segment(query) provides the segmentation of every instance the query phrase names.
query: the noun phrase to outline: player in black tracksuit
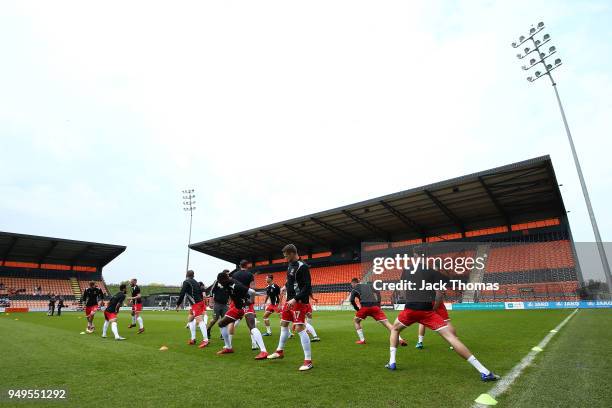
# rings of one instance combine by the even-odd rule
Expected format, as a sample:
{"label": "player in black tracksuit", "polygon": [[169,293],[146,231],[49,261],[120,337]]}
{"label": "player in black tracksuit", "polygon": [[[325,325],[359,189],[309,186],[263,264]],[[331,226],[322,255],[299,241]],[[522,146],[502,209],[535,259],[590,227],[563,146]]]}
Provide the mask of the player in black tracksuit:
{"label": "player in black tracksuit", "polygon": [[118,332],[117,323],[117,316],[119,312],[121,307],[124,303],[126,299],[127,288],[126,284],[120,284],[120,291],[113,296],[109,301],[104,312],[105,322],[103,328],[102,337],[106,339],[106,335],[109,324],[116,340],[125,340],[125,338],[121,337]]}
{"label": "player in black tracksuit", "polygon": [[[355,329],[359,338],[355,344],[366,344],[365,338],[361,324],[361,321],[369,317],[373,318],[384,326],[391,332],[393,328],[380,306],[381,302],[381,295],[379,291],[375,290],[371,283],[359,283],[359,279],[353,277],[351,284],[352,289],[349,300],[356,312],[355,316],[353,320]],[[400,336],[399,341],[402,346],[406,346],[407,344]],[[359,304],[356,303],[359,299]]]}
{"label": "player in black tracksuit", "polygon": [[63,307],[64,309],[64,301],[62,297],[59,297],[58,300],[57,312],[57,316],[61,316],[61,311]]}
{"label": "player in black tracksuit", "polygon": [[143,305],[142,300],[141,290],[135,277],[130,280],[131,292],[131,296],[127,299],[131,301],[132,307],[132,321],[128,328],[136,327],[136,322],[138,322],[139,327],[138,334],[142,334],[144,331],[144,325],[142,317],[140,314],[142,310]]}
{"label": "player in black tracksuit", "polygon": [[96,311],[103,305],[103,301],[104,295],[101,289],[96,287],[95,282],[91,281],[88,288],[84,291],[81,297],[81,303],[84,303],[87,322],[87,327],[86,332],[89,333],[93,332],[95,330],[95,326],[93,322]]}
{"label": "player in black tracksuit", "polygon": [[[219,321],[218,325],[221,329],[222,334],[224,341],[224,348],[216,354],[222,354],[233,353],[232,342],[232,335],[231,333],[234,323],[242,318],[249,310],[255,301],[255,290],[248,287],[236,279],[230,278],[228,274],[222,272],[217,275],[217,283],[226,290],[232,302],[232,306],[223,318]],[[260,348],[260,352],[255,358],[259,360],[267,358],[268,354],[263,343],[263,338],[257,328],[252,328],[251,333],[257,342]]]}
{"label": "player in black tracksuit", "polygon": [[[204,290],[212,299],[213,318],[209,320],[207,326],[209,339],[211,335],[211,329],[216,322],[221,318],[225,316],[225,314],[228,310],[229,296],[226,290],[218,284],[217,280],[215,280],[212,285],[211,285]],[[229,270],[222,271],[227,274]]]}
{"label": "player in black tracksuit", "polygon": [[264,336],[270,336],[271,334],[270,320],[269,318],[271,314],[275,312],[280,313],[280,309],[279,307],[281,290],[280,286],[273,282],[274,276],[271,274],[266,277],[266,282],[268,286],[266,288],[266,297],[264,301],[265,305],[269,299],[270,303],[266,307],[265,312],[263,318],[266,329]]}
{"label": "player in black tracksuit", "polygon": [[187,343],[191,345],[195,344],[196,334],[196,325],[200,328],[203,338],[202,342],[200,343],[199,348],[205,348],[208,344],[208,336],[205,319],[206,315],[206,305],[204,300],[203,285],[194,279],[194,271],[190,270],[186,273],[186,278],[183,284],[176,306],[177,312],[184,299],[191,307],[191,313],[194,319],[188,323],[191,334],[191,340]]}
{"label": "player in black tracksuit", "polygon": [[55,295],[52,294],[49,301],[48,308],[48,316],[53,316],[55,311],[55,307],[56,299]]}
{"label": "player in black tracksuit", "polygon": [[[463,344],[440,315],[436,312],[442,299],[442,292],[443,284],[448,281],[448,277],[434,269],[422,268],[417,266],[410,271],[405,270],[402,275],[402,281],[413,283],[416,289],[405,291],[403,298],[405,306],[396,318],[390,334],[390,352],[389,363],[384,366],[392,371],[396,370],[396,353],[400,332],[407,327],[414,323],[420,323],[432,330],[436,331],[454,350],[458,354],[480,372],[481,381],[497,381],[500,377],[489,370],[477,360],[470,350]],[[424,256],[422,248],[414,247],[414,256]]]}
{"label": "player in black tracksuit", "polygon": [[311,357],[311,343],[305,326],[308,309],[309,299],[312,293],[311,278],[309,268],[307,264],[300,260],[296,246],[292,244],[284,246],[282,251],[284,256],[288,263],[287,278],[285,287],[287,299],[281,314],[281,332],[278,346],[276,352],[270,355],[269,359],[284,358],[284,345],[289,336],[289,324],[293,323],[296,331],[299,335],[304,353],[304,363],[299,368],[300,371],[304,371],[309,370],[313,367]]}
{"label": "player in black tracksuit", "polygon": [[[232,334],[233,336],[235,328],[243,316],[251,335],[252,350],[257,350],[258,348],[268,357],[261,333],[256,326],[256,316],[253,302],[242,311],[235,307],[231,304],[226,316],[234,317],[236,320],[229,328],[231,336]],[[249,262],[246,260],[242,260],[239,265],[239,268],[230,273],[229,276],[243,285],[248,288],[252,288],[255,279],[253,274],[248,268]],[[262,359],[263,354],[259,355]]]}

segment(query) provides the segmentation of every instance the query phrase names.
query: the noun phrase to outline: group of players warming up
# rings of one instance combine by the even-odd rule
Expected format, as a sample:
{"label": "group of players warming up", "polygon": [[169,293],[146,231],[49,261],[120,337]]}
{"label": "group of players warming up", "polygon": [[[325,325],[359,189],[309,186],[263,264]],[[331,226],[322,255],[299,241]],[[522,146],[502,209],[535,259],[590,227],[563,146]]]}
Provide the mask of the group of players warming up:
{"label": "group of players warming up", "polygon": [[[244,319],[248,328],[254,350],[259,350],[255,360],[284,359],[286,342],[292,336],[290,324],[299,337],[304,356],[300,371],[313,369],[311,341],[319,341],[315,330],[310,323],[312,312],[310,301],[313,297],[309,266],[301,260],[295,245],[289,244],[281,249],[288,266],[285,285],[282,287],[273,282],[273,275],[268,275],[265,302],[266,306],[263,318],[266,331],[263,335],[256,325],[254,275],[248,268],[248,261],[241,261],[239,268],[233,271],[225,270],[217,275],[216,281],[208,288],[201,282],[196,281],[192,270],[188,271],[176,304],[177,312],[184,302],[191,306],[187,326],[190,331],[189,345],[195,345],[198,327],[202,337],[198,348],[208,347],[211,327],[216,324],[220,329],[224,346],[216,354],[221,355],[234,353],[232,340],[239,322]],[[369,283],[360,283],[359,279],[352,278],[350,301],[356,311],[353,321],[358,338],[356,344],[363,345],[366,341],[361,322],[370,316],[390,331],[389,362],[384,366],[393,372],[397,369],[396,357],[398,345],[407,346],[406,341],[400,337],[401,331],[415,323],[420,324],[416,349],[423,349],[425,328],[435,331],[449,344],[450,348],[471,364],[480,374],[482,382],[494,381],[501,378],[487,369],[457,337],[443,302],[443,292],[432,289],[409,291],[402,300],[405,306],[392,325],[381,308],[381,294]],[[116,340],[125,340],[119,335],[116,322],[119,310],[126,300],[132,303],[132,326],[139,325],[139,334],[145,332],[141,315],[142,301],[136,279],[131,279],[131,297],[126,297],[127,286],[122,284],[118,292],[109,301],[104,312],[105,321],[102,334],[105,338],[109,325]],[[430,287],[439,282],[448,281],[449,277],[445,272],[433,269],[416,268],[403,271],[401,280],[411,280],[423,287],[425,282]],[[95,329],[93,321],[95,313],[103,304],[103,293],[92,281],[82,296],[87,318],[87,333],[92,333]],[[274,313],[280,313],[280,332],[278,344],[274,352],[268,353],[263,337],[272,335],[270,316]],[[208,322],[206,297],[212,303],[213,319]]]}
{"label": "group of players warming up", "polygon": [[[233,336],[240,321],[244,319],[248,328],[254,350],[258,349],[259,353],[255,356],[255,360],[279,359],[284,358],[285,343],[290,336],[290,323],[299,336],[304,353],[304,361],[298,370],[305,371],[312,369],[311,342],[309,333],[313,335],[312,341],[319,341],[315,330],[309,321],[312,317],[312,309],[309,302],[312,297],[311,277],[308,265],[300,260],[297,249],[292,243],[284,247],[282,251],[288,265],[286,284],[282,288],[273,282],[273,276],[269,275],[267,279],[264,319],[266,331],[263,335],[256,325],[254,275],[248,268],[248,261],[241,261],[239,269],[232,272],[225,270],[218,274],[216,280],[210,287],[206,288],[195,280],[193,271],[188,271],[176,304],[177,311],[185,301],[191,306],[189,327],[191,332],[191,338],[188,344],[195,344],[196,334],[195,325],[199,326],[203,339],[198,347],[205,348],[209,343],[209,332],[215,322],[220,329],[224,345],[216,354],[221,355],[234,353]],[[278,345],[273,353],[268,353],[263,337],[272,335],[269,317],[274,313],[280,313],[281,318],[280,336]],[[207,295],[213,300],[214,320],[207,325],[206,300]],[[281,309],[280,305],[283,294],[286,298]],[[229,299],[229,307],[224,308]]]}
{"label": "group of players warming up", "polygon": [[[117,319],[120,309],[126,301],[129,301],[132,307],[132,322],[127,328],[135,327],[137,321],[139,326],[138,334],[144,333],[144,323],[140,314],[142,310],[142,299],[139,286],[137,284],[137,279],[130,279],[131,297],[127,297],[127,284],[121,284],[119,288],[119,292],[112,296],[106,305],[104,312],[105,319],[102,332],[102,337],[106,338],[109,325],[116,341],[117,340],[126,340],[118,334]],[[84,305],[84,308],[87,321],[87,328],[85,333],[90,334],[95,331],[94,319],[96,312],[104,307],[104,295],[101,289],[97,287],[95,282],[92,281],[82,294],[81,301]]]}

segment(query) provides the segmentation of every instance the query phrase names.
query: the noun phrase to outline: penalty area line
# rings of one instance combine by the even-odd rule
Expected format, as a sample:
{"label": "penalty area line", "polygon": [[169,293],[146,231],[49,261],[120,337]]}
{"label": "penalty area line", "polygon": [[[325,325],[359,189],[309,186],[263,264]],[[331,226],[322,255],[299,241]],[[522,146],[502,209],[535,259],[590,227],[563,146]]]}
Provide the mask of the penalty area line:
{"label": "penalty area line", "polygon": [[[518,364],[514,366],[510,372],[499,380],[494,387],[489,390],[487,394],[494,399],[495,399],[506,391],[522,373],[533,361],[540,350],[534,350],[532,349]],[[543,338],[536,347],[543,350],[548,343],[560,330],[578,311],[578,309],[576,309]],[[486,407],[487,405],[476,402],[472,406],[472,408],[479,408]]]}

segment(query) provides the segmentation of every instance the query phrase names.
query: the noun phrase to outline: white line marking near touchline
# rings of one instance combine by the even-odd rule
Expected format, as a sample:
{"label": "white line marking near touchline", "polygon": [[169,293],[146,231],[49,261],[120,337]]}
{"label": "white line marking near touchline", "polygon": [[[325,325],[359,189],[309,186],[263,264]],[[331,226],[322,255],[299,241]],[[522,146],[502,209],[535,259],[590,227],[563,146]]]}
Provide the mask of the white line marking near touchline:
{"label": "white line marking near touchline", "polygon": [[[488,395],[494,399],[505,392],[523,372],[525,368],[529,366],[540,351],[532,349],[518,364],[514,366],[510,372],[502,377],[491,390],[489,390]],[[557,333],[578,311],[578,309],[576,309],[544,337],[536,347],[543,350],[548,343]],[[488,406],[486,404],[475,403],[471,406],[474,408],[480,408]]]}

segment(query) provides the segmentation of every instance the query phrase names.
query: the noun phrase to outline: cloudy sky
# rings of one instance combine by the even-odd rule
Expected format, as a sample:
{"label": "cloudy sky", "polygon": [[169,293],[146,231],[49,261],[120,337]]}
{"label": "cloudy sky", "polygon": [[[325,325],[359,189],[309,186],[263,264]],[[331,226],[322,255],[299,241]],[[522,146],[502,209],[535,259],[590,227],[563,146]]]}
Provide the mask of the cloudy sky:
{"label": "cloudy sky", "polygon": [[[543,19],[565,65],[555,72],[604,239],[612,240],[612,215],[606,206],[612,200],[611,131],[612,2],[606,1],[471,1],[467,2],[361,1],[86,2],[14,0],[0,3],[0,230],[127,245],[128,250],[104,270],[108,283],[138,275],[143,282],[179,283],[184,275],[188,219],[182,208],[181,189],[196,188],[197,204],[192,240],[197,241],[541,155],[551,154],[576,240],[591,241],[593,236],[552,88],[545,79],[529,85],[509,43]],[[207,281],[226,263],[195,252],[191,266]]]}

